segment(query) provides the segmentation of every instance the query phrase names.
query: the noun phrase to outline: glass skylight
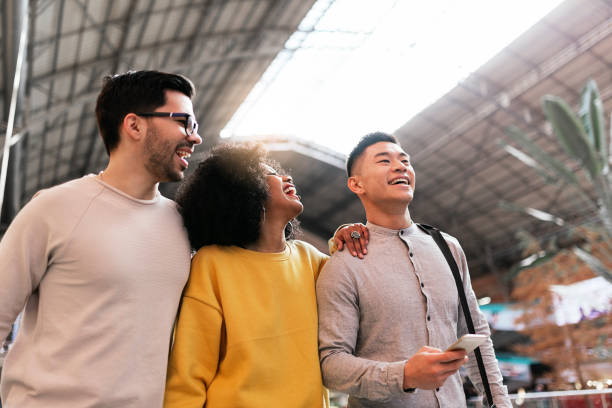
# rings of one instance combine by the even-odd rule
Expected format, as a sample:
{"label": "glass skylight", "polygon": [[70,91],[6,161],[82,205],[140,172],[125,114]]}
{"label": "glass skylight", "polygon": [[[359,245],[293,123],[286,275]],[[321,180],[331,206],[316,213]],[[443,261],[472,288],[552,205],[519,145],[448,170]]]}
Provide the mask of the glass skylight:
{"label": "glass skylight", "polygon": [[360,137],[371,131],[393,132],[473,72],[558,5],[563,0],[424,0],[318,0],[274,61],[221,133],[221,137],[280,136],[310,141],[341,153],[347,153]]}

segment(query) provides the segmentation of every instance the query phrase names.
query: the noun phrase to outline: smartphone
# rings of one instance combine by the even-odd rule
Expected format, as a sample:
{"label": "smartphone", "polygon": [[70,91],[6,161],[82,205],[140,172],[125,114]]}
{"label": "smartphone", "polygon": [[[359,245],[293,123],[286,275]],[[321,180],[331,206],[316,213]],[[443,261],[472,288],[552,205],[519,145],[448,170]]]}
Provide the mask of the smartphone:
{"label": "smartphone", "polygon": [[477,347],[483,343],[488,339],[488,335],[478,334],[466,334],[459,339],[454,343],[448,347],[446,351],[456,350],[463,349],[468,353],[472,351]]}

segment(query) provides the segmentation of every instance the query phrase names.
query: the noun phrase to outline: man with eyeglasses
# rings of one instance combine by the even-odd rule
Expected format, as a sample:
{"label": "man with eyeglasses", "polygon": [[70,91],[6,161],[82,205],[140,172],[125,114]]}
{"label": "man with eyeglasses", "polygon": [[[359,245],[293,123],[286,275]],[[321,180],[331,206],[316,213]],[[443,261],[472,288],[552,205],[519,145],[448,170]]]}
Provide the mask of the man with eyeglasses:
{"label": "man with eyeglasses", "polygon": [[98,126],[110,158],[106,169],[40,192],[18,213],[0,244],[0,339],[5,338],[18,314],[25,306],[19,334],[5,362],[1,387],[2,402],[7,408],[28,407],[162,407],[168,351],[179,299],[189,273],[190,247],[176,205],[158,192],[158,182],[181,180],[195,145],[201,144],[191,100],[194,90],[192,83],[182,76],[152,71],[138,71],[106,78],[96,106]]}

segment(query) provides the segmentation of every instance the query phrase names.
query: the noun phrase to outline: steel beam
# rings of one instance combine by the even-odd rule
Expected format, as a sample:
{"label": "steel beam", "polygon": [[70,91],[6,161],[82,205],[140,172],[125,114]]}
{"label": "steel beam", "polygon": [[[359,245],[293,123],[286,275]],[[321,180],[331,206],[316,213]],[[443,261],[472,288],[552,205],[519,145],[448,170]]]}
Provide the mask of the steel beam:
{"label": "steel beam", "polygon": [[182,53],[180,60],[185,63],[190,61],[193,57],[197,40],[202,36],[207,18],[210,13],[211,6],[212,0],[206,0],[199,8],[199,16],[198,20],[201,24],[197,24],[193,32],[191,33]]}
{"label": "steel beam", "polygon": [[[141,23],[140,24],[140,28],[138,33],[136,37],[136,41],[134,45],[133,49],[140,49],[142,42],[144,38],[144,34],[149,23],[150,18],[151,18],[154,5],[154,0],[150,0]],[[127,59],[126,64],[129,68],[130,67],[134,66],[134,61],[137,55],[134,53]]]}
{"label": "steel beam", "polygon": [[[55,38],[57,39],[54,45],[54,48],[52,60],[52,72],[56,71],[58,67],[59,52],[60,44],[61,33],[64,16],[65,0],[59,0],[59,6],[55,30]],[[53,105],[53,100],[55,85],[55,80],[50,81],[48,92],[47,101],[47,110]]]}
{"label": "steel beam", "polygon": [[14,126],[22,120],[24,93],[22,77],[25,77],[25,59],[28,29],[28,0],[4,0],[2,4],[2,35],[3,47],[2,70],[4,88],[3,97],[4,101],[3,108],[3,116],[7,124],[7,131],[5,136],[0,177],[0,224],[9,224],[20,209],[21,189],[22,184],[19,179],[21,166],[21,147],[19,142],[11,147]]}
{"label": "steel beam", "polygon": [[130,4],[129,4],[123,25],[123,28],[120,41],[119,42],[118,47],[111,71],[112,74],[117,74],[120,65],[123,60],[127,41],[130,30],[133,22],[134,16],[134,10],[137,8],[139,0],[131,0]]}
{"label": "steel beam", "polygon": [[[80,7],[83,13],[83,20],[90,23],[90,26],[99,31],[101,37],[99,45],[100,49],[105,44],[111,51],[114,47],[112,42],[106,33],[107,31],[110,14],[113,4],[112,0],[108,5],[106,15],[104,19],[99,25],[95,17],[89,12],[88,7],[89,1],[84,3],[80,1],[75,0],[75,4]],[[57,39],[51,40],[52,42],[59,41],[59,36]],[[69,35],[69,33],[64,33],[65,36]]]}

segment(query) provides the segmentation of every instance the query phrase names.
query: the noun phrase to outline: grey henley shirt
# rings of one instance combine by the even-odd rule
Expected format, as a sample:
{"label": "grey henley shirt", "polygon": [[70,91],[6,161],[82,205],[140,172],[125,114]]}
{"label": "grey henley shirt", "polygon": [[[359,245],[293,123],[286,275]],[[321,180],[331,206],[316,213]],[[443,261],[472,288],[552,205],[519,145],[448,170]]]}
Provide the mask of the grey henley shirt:
{"label": "grey henley shirt", "polygon": [[[450,376],[439,390],[417,390],[414,394],[403,391],[403,372],[406,361],[424,345],[445,349],[467,331],[452,273],[443,255],[432,238],[414,224],[403,230],[387,229],[368,222],[370,237],[367,256],[363,259],[352,257],[348,251],[336,252],[324,267],[317,282],[317,291],[319,322],[319,350],[324,383],[329,388],[350,394],[349,408],[376,407],[466,407],[466,402],[459,372]],[[445,233],[446,239],[460,269],[476,332],[490,335],[488,324],[479,309],[471,285],[465,256],[457,240]],[[511,407],[490,338],[480,349],[482,353],[495,402],[498,407]],[[483,390],[474,353],[470,353],[466,367],[469,377],[479,390]]]}

